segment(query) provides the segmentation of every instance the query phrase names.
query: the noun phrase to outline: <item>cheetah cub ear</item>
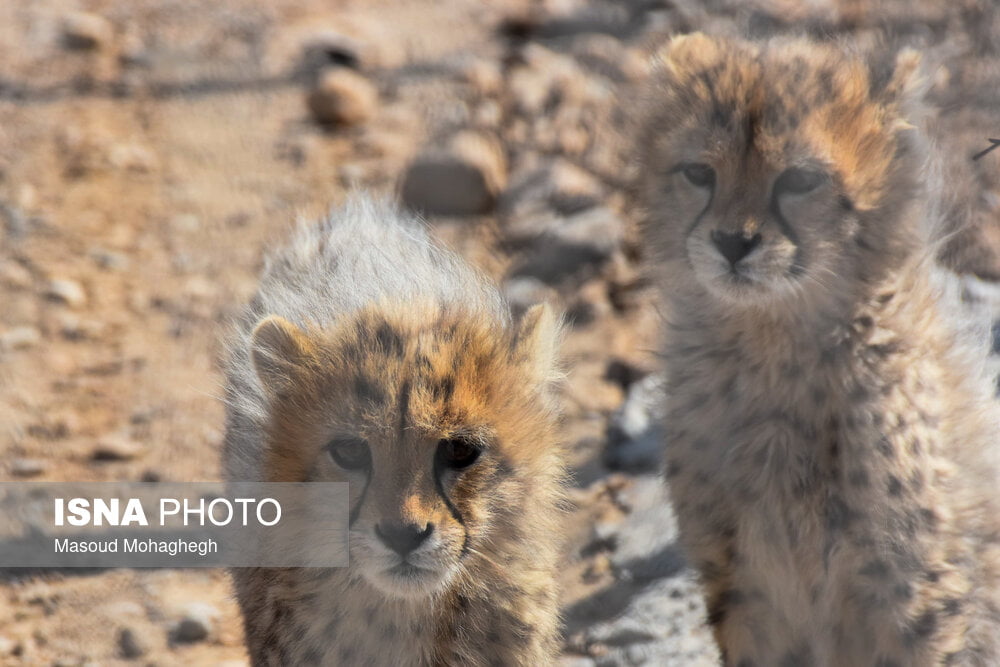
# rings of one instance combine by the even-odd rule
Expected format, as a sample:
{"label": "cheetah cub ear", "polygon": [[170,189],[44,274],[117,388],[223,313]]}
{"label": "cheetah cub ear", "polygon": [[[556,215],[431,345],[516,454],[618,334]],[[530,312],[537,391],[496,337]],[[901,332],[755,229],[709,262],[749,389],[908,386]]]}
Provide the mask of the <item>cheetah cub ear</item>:
{"label": "cheetah cub ear", "polygon": [[302,330],[284,318],[272,315],[259,322],[251,333],[251,355],[254,367],[262,384],[268,391],[276,393],[287,387],[291,381],[295,368],[307,365],[314,353],[313,345]]}
{"label": "cheetah cub ear", "polygon": [[893,71],[884,92],[898,99],[905,99],[920,93],[924,82],[921,70],[922,58],[920,52],[911,48],[905,48],[897,53],[893,66]]}
{"label": "cheetah cub ear", "polygon": [[718,44],[704,33],[696,32],[674,37],[663,47],[659,54],[660,58],[671,70],[688,70],[695,66],[709,64],[718,59]]}
{"label": "cheetah cub ear", "polygon": [[923,62],[921,53],[911,48],[905,48],[897,53],[893,61],[884,63],[875,63],[872,67],[872,88],[878,98],[891,109],[895,110],[902,118],[895,123],[895,129],[909,129],[913,126],[904,119],[918,119],[924,110],[922,102],[930,86],[930,79],[927,75],[927,65]]}
{"label": "cheetah cub ear", "polygon": [[547,303],[541,303],[532,306],[525,312],[518,324],[514,340],[514,359],[525,361],[530,380],[542,385],[548,385],[556,380],[558,373],[558,348],[560,336],[560,324]]}
{"label": "cheetah cub ear", "polygon": [[700,32],[696,32],[688,34],[676,36],[661,48],[655,57],[661,67],[665,67],[671,75],[682,81],[695,74],[709,68],[724,59],[726,55],[724,46],[710,36]]}

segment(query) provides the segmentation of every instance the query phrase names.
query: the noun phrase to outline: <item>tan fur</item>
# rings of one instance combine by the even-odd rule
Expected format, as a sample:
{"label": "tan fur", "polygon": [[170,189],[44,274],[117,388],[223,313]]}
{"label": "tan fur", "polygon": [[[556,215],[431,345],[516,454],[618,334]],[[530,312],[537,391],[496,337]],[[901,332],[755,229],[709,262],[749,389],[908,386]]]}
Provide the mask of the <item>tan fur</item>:
{"label": "tan fur", "polygon": [[[912,121],[920,85],[912,51],[881,67],[830,47],[790,39],[761,44],[714,39],[698,34],[673,40],[661,53],[661,72],[649,96],[641,190],[667,306],[668,398],[666,472],[685,545],[704,583],[709,615],[726,664],[738,667],[804,666],[881,667],[1000,664],[1000,442],[1000,419],[972,350],[947,319],[926,258],[934,253],[922,212],[930,209],[920,176],[924,153]],[[713,231],[739,235],[752,248],[741,260],[727,261]]]}
{"label": "tan fur", "polygon": [[[546,306],[534,307],[516,324],[434,298],[395,300],[388,296],[331,322],[294,323],[280,314],[259,318],[248,337],[249,355],[266,395],[268,417],[263,428],[263,480],[276,482],[349,481],[351,493],[350,567],[335,569],[239,569],[232,571],[245,620],[248,647],[255,665],[328,664],[355,665],[543,665],[555,659],[559,629],[555,577],[564,467],[551,384],[555,371],[556,323]],[[419,580],[389,574],[400,558],[379,541],[375,528],[389,524],[434,526],[430,539],[409,557],[426,570]],[[368,470],[344,469],[329,455],[328,444],[346,438],[363,439],[371,456]],[[456,437],[483,447],[473,465],[456,471],[439,465],[441,443]]]}

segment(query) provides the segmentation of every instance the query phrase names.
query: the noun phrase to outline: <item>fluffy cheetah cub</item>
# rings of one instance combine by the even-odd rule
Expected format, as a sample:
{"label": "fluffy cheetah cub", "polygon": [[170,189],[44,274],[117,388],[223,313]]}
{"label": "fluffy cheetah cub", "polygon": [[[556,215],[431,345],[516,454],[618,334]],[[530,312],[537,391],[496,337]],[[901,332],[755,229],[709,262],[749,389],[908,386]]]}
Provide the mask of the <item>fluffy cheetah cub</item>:
{"label": "fluffy cheetah cub", "polygon": [[558,635],[557,600],[554,581],[564,459],[556,440],[556,412],[552,395],[558,327],[545,305],[529,310],[516,326],[497,290],[455,256],[435,246],[422,227],[387,204],[356,199],[320,224],[301,228],[289,247],[271,257],[257,294],[239,324],[228,363],[228,413],[223,467],[229,480],[350,482],[350,567],[335,569],[233,569],[251,657],[255,665],[541,665],[553,661]]}
{"label": "fluffy cheetah cub", "polygon": [[650,96],[642,187],[649,243],[656,248],[667,307],[668,429],[666,473],[681,526],[682,540],[704,582],[709,616],[727,666],[804,666],[1000,665],[1000,514],[997,442],[1000,422],[972,355],[951,331],[931,275],[920,137],[906,119],[916,92],[916,55],[907,51],[882,68],[830,47],[790,39],[756,44],[693,35],[673,40],[662,52],[662,73]]}

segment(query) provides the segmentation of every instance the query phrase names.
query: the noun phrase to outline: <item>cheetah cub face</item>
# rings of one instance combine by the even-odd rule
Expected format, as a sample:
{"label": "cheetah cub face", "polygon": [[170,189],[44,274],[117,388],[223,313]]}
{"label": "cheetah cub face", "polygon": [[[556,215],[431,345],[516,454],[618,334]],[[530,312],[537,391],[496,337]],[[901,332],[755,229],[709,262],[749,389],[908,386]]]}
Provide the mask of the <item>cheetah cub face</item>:
{"label": "cheetah cub face", "polygon": [[535,481],[557,476],[561,467],[555,457],[554,412],[547,385],[553,371],[556,324],[546,307],[529,310],[516,330],[498,331],[475,316],[411,304],[369,309],[328,331],[307,331],[275,315],[260,322],[252,334],[252,358],[259,377],[271,396],[266,469],[272,481],[341,481],[350,483],[350,566],[383,595],[399,598],[424,598],[439,592],[462,574],[464,561],[511,523]]}
{"label": "cheetah cub face", "polygon": [[660,78],[650,97],[644,142],[645,166],[642,183],[651,232],[666,260],[682,260],[695,279],[710,294],[728,304],[758,306],[783,302],[785,298],[805,295],[812,298],[842,290],[844,276],[864,276],[869,267],[890,265],[907,252],[909,231],[887,228],[879,213],[898,205],[912,193],[913,131],[901,114],[917,61],[915,54],[905,53],[883,73],[830,48],[789,40],[777,40],[764,45],[718,40],[697,34],[673,39],[662,52]]}

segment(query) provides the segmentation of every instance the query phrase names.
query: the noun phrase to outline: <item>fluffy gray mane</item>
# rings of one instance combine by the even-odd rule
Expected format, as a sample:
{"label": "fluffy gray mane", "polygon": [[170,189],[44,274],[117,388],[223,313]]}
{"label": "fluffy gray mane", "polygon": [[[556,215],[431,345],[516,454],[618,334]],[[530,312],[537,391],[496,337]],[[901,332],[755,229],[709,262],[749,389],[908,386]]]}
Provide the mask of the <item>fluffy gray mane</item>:
{"label": "fluffy gray mane", "polygon": [[257,293],[236,322],[227,344],[228,352],[225,362],[227,417],[223,473],[230,480],[260,480],[261,432],[267,418],[267,400],[250,358],[250,336],[256,324],[268,315],[278,315],[302,327],[324,328],[372,303],[382,301],[410,302],[418,300],[458,307],[469,314],[495,322],[502,327],[510,326],[509,309],[497,289],[484,277],[456,255],[435,244],[422,223],[387,200],[355,195],[319,222],[301,220],[288,245],[268,257]]}

